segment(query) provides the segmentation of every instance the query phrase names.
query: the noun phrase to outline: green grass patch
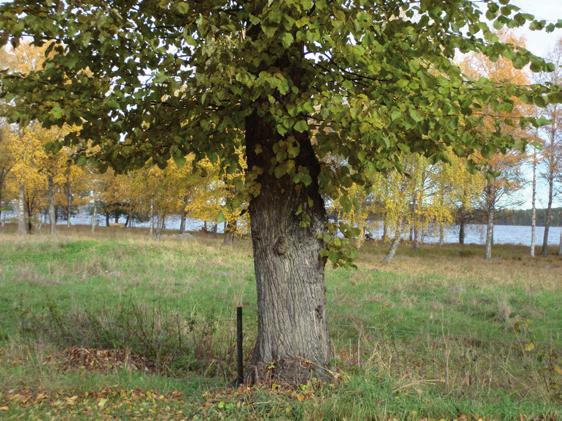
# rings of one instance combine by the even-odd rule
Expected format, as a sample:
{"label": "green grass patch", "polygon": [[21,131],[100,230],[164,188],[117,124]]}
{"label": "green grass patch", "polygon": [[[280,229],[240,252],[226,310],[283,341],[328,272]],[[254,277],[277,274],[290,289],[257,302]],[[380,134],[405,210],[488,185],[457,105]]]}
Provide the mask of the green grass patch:
{"label": "green grass patch", "polygon": [[[222,247],[219,241],[145,241],[141,239],[112,240],[68,236],[54,241],[40,238],[22,241],[11,238],[0,245],[0,417],[19,419],[145,418],[159,414],[159,419],[203,418],[222,419],[382,419],[457,418],[462,414],[502,419],[560,416],[562,294],[558,284],[530,285],[530,281],[487,267],[486,278],[472,275],[473,265],[483,265],[483,260],[460,255],[458,250],[432,248],[418,253],[405,251],[403,257],[414,269],[360,265],[358,269],[327,269],[328,315],[333,347],[333,366],[341,375],[336,385],[304,385],[301,391],[226,388],[235,376],[234,348],[235,306],[245,305],[246,355],[250,353],[256,333],[256,305],[252,260],[246,244],[241,247]],[[93,368],[68,365],[64,353],[73,348],[126,350],[146,362],[145,370],[125,366]],[[462,274],[442,268],[439,259],[454,260],[467,271]],[[515,250],[502,251],[511,266],[529,264],[513,258]],[[375,259],[376,249],[360,259]]]}

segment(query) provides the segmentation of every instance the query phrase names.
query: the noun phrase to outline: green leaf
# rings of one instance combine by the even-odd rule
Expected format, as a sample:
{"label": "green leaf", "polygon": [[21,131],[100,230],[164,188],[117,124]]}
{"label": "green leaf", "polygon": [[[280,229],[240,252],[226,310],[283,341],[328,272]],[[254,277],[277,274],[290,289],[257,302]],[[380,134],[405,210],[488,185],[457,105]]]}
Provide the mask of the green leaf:
{"label": "green leaf", "polygon": [[188,13],[190,8],[189,3],[185,2],[178,2],[175,7],[177,12],[181,14],[186,14]]}
{"label": "green leaf", "polygon": [[287,48],[291,46],[294,41],[294,38],[292,34],[287,32],[283,34],[282,39],[282,43],[285,48]]}
{"label": "green leaf", "polygon": [[307,122],[304,120],[299,120],[294,126],[294,130],[298,132],[303,132],[307,131],[309,127],[308,126]]}

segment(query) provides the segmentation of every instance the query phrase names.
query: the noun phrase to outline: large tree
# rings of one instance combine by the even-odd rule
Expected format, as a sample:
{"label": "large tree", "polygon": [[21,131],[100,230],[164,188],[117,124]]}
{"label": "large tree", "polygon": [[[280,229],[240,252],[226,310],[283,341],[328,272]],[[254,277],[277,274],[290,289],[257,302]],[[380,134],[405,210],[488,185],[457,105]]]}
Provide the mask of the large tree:
{"label": "large tree", "polygon": [[[321,376],[330,359],[324,279],[325,258],[346,262],[344,248],[325,217],[324,197],[338,198],[353,182],[362,183],[367,172],[400,167],[399,157],[406,152],[417,152],[437,161],[451,145],[460,156],[481,148],[488,152],[506,148],[514,141],[508,134],[479,132],[483,111],[511,108],[514,95],[545,103],[543,87],[492,83],[484,78],[469,83],[452,59],[458,51],[476,51],[494,58],[504,54],[520,68],[530,62],[534,71],[548,70],[549,66],[521,48],[500,43],[488,25],[530,25],[539,30],[547,24],[521,12],[507,0],[476,2],[465,0],[354,0],[254,0],[250,1],[220,0],[181,1],[173,0],[47,0],[39,2],[16,0],[0,7],[0,23],[6,43],[28,35],[37,44],[50,43],[51,55],[41,70],[28,75],[6,74],[2,81],[4,98],[19,101],[8,113],[15,120],[39,119],[46,125],[79,125],[82,131],[68,135],[67,143],[89,142],[98,148],[98,160],[119,170],[143,165],[150,159],[164,167],[169,157],[180,159],[189,153],[219,161],[225,173],[240,171],[236,149],[244,146],[247,166],[245,185],[251,195],[249,208],[258,299],[258,335],[252,359],[254,379],[272,375],[293,381],[303,381],[312,374]],[[340,165],[325,165],[329,157],[337,157]]]}

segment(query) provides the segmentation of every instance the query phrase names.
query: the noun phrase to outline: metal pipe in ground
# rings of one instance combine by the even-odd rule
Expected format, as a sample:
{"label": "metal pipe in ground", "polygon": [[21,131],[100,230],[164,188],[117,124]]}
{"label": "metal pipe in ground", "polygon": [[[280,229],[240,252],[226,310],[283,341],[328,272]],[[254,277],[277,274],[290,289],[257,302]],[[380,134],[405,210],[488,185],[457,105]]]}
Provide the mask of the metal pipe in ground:
{"label": "metal pipe in ground", "polygon": [[244,383],[243,360],[243,309],[240,305],[237,308],[237,385],[239,386]]}

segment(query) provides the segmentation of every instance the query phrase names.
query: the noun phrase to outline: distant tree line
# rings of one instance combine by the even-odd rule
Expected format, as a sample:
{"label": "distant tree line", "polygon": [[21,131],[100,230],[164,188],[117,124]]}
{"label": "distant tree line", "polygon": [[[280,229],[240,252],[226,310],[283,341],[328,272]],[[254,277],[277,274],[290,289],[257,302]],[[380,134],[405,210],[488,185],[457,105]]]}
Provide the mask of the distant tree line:
{"label": "distant tree line", "polygon": [[[501,225],[514,225],[531,226],[532,209],[502,209],[497,212],[496,219],[496,224]],[[551,226],[562,226],[562,207],[552,208],[552,213]],[[546,215],[547,209],[536,209],[537,226],[538,225],[543,227],[546,220]],[[476,220],[482,220],[477,215]]]}

